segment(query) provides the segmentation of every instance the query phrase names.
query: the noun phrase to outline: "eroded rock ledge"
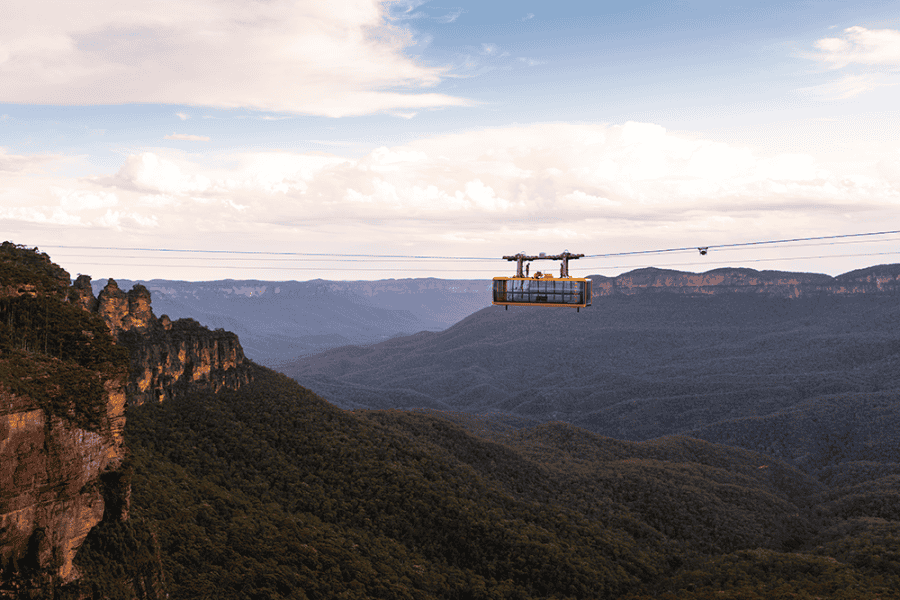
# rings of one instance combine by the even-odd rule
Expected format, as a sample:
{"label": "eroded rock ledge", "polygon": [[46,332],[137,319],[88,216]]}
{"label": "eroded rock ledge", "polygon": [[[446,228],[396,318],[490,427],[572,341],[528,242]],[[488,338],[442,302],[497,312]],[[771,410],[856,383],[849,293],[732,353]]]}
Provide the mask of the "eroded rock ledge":
{"label": "eroded rock ledge", "polygon": [[170,320],[165,314],[158,318],[153,314],[150,293],[143,285],[137,284],[125,294],[111,278],[95,300],[91,288],[90,277],[82,274],[72,287],[73,300],[102,317],[119,343],[127,346],[130,352],[130,376],[126,390],[129,404],[139,405],[149,401],[165,401],[193,390],[208,390],[214,392],[224,389],[236,390],[251,381],[251,370],[237,336],[233,333],[222,330],[210,330],[192,319]]}

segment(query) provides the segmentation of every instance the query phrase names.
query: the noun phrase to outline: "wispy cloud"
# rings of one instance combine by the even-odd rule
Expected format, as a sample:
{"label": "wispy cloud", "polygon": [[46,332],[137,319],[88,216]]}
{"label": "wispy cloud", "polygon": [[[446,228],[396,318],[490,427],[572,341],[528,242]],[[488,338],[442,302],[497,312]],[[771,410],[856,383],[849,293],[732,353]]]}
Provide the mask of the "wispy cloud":
{"label": "wispy cloud", "polygon": [[537,66],[547,64],[547,61],[525,57],[519,57],[518,60],[524,63],[528,66],[532,67],[533,66]]}
{"label": "wispy cloud", "polygon": [[460,7],[428,7],[426,0],[395,0],[389,3],[389,15],[390,19],[396,22],[419,20],[431,20],[437,22],[446,24],[454,22],[467,11]]}
{"label": "wispy cloud", "polygon": [[814,86],[800,88],[798,92],[809,97],[822,100],[841,100],[851,98],[886,85],[897,85],[896,82],[887,82],[884,76],[877,74],[848,74],[838,79]]}
{"label": "wispy cloud", "polygon": [[[82,105],[98,104],[155,103],[249,109],[335,117],[424,108],[468,105],[467,99],[426,91],[449,75],[449,68],[424,64],[406,53],[419,42],[410,30],[396,23],[382,1],[340,0],[324,3],[317,0],[273,0],[263,3],[224,3],[218,0],[197,0],[188,5],[174,0],[160,0],[151,4],[93,0],[89,11],[82,6],[65,4],[47,12],[45,3],[28,0],[7,0],[0,29],[0,47],[5,55],[0,63],[0,102],[32,104],[67,102]],[[407,12],[415,10],[418,2],[407,2]],[[403,87],[405,94],[390,90]]]}
{"label": "wispy cloud", "polygon": [[844,29],[840,37],[830,37],[817,40],[814,44],[816,51],[800,54],[805,58],[813,60],[823,65],[829,71],[843,71],[842,76],[818,85],[800,88],[798,92],[809,97],[825,100],[842,100],[852,98],[881,87],[897,85],[900,81],[897,75],[900,70],[900,31],[890,29],[872,30],[857,26]]}
{"label": "wispy cloud", "polygon": [[465,11],[459,7],[455,9],[451,9],[446,13],[442,15],[435,17],[435,20],[442,23],[451,23],[456,21]]}
{"label": "wispy cloud", "polygon": [[522,16],[521,21],[525,21],[533,19],[535,16],[535,14],[533,13],[527,13],[523,18]]}
{"label": "wispy cloud", "polygon": [[192,141],[210,141],[210,138],[206,136],[195,135],[189,134],[179,134],[174,133],[165,136],[165,139],[171,140]]}
{"label": "wispy cloud", "polygon": [[900,69],[900,31],[890,29],[872,30],[857,26],[844,29],[842,37],[830,38],[823,38],[816,41],[814,45],[819,52],[808,55],[809,57],[827,64],[833,69],[840,69],[852,64],[880,66],[896,69]]}
{"label": "wispy cloud", "polygon": [[63,156],[47,154],[23,155],[9,154],[5,148],[0,147],[0,172],[10,172],[31,173],[38,172],[50,164],[66,159]]}
{"label": "wispy cloud", "polygon": [[180,112],[176,112],[178,113],[175,113],[177,117],[183,121],[184,121],[190,118],[190,115],[186,113]]}

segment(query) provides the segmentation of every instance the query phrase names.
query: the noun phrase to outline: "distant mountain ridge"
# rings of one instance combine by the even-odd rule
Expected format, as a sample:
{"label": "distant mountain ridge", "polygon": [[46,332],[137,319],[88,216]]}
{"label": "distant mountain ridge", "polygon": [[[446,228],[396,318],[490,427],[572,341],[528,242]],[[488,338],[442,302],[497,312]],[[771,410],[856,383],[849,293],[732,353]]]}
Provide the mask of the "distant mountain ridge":
{"label": "distant mountain ridge", "polygon": [[[423,331],[440,332],[491,304],[491,281],[474,279],[448,280],[429,278],[414,278],[367,281],[342,281],[318,280],[304,281],[220,280],[196,282],[159,279],[149,280],[118,280],[124,290],[141,283],[153,294],[155,314],[178,318],[191,318],[212,329],[223,328],[238,335],[248,357],[267,366],[280,368],[297,357],[312,355],[347,345],[367,345]],[[872,266],[833,277],[824,274],[763,271],[741,268],[724,268],[698,273],[652,268],[635,270],[615,277],[592,275],[595,297],[663,293],[690,295],[712,295],[738,293],[793,298],[818,294],[832,295],[897,293],[900,288],[900,264]],[[106,279],[93,281],[94,294],[102,292]],[[496,274],[511,274],[506,267]]]}
{"label": "distant mountain ridge", "polygon": [[823,274],[774,271],[758,271],[746,268],[721,268],[698,274],[673,270],[653,268],[638,269],[615,277],[592,276],[594,297],[659,292],[690,294],[753,293],[795,298],[812,294],[844,294],[897,293],[900,289],[900,264],[887,264],[856,270],[833,277]]}

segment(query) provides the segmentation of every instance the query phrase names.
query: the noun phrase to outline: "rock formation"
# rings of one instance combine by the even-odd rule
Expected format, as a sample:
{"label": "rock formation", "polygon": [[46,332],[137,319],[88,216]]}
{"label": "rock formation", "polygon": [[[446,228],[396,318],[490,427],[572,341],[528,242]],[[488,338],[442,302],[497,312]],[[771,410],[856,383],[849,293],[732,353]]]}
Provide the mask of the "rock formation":
{"label": "rock formation", "polygon": [[128,497],[110,498],[103,484],[104,476],[114,472],[121,466],[126,454],[122,441],[125,401],[124,372],[120,377],[105,380],[101,402],[107,407],[103,425],[96,429],[83,428],[66,417],[53,414],[29,396],[12,393],[7,389],[0,391],[0,529],[0,555],[8,573],[27,572],[35,581],[54,584],[70,582],[78,575],[72,563],[76,552],[91,529],[103,519],[106,502],[122,507],[114,518],[127,518]]}
{"label": "rock formation", "polygon": [[76,307],[68,299],[68,275],[42,254],[5,242],[0,250],[0,472],[0,597],[52,597],[54,590],[79,576],[72,560],[88,533],[103,519],[122,520],[128,517],[128,491],[120,485],[125,451],[123,439],[127,380],[127,355],[114,345],[101,319]]}
{"label": "rock formation", "polygon": [[[250,368],[236,335],[221,330],[211,331],[190,319],[175,320],[154,317],[149,290],[138,284],[125,294],[112,279],[95,299],[89,276],[81,275],[68,288],[69,276],[44,254],[6,242],[0,248],[0,598],[55,597],[62,588],[80,597],[77,568],[73,561],[86,536],[98,523],[123,521],[128,518],[130,487],[123,436],[126,404],[168,400],[190,390],[236,389],[250,380]],[[150,587],[159,587],[160,573],[149,573]]]}
{"label": "rock formation", "polygon": [[628,295],[657,292],[706,295],[728,293],[752,293],[794,298],[814,294],[832,294],[895,293],[900,292],[900,265],[881,265],[847,273],[834,277],[822,274],[769,271],[757,271],[752,269],[734,268],[715,269],[701,274],[653,268],[635,270],[616,277],[592,276],[594,297],[614,295]]}
{"label": "rock formation", "polygon": [[[138,405],[150,401],[165,401],[191,390],[205,389],[214,392],[224,389],[236,389],[250,381],[250,369],[237,336],[224,330],[211,331],[192,319],[180,319],[173,322],[165,315],[157,319],[152,312],[150,291],[138,283],[126,295],[111,278],[96,300],[96,312],[105,322],[119,343],[124,345],[130,350],[130,377],[127,387],[128,403]],[[81,301],[83,306],[92,305],[93,296],[88,277],[85,284],[89,294]]]}

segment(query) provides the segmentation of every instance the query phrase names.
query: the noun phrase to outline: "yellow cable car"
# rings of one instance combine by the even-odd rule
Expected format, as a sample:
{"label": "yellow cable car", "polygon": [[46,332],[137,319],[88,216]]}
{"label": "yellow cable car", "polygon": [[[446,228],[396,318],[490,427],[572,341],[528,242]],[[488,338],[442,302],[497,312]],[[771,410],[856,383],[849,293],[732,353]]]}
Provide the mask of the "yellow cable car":
{"label": "yellow cable car", "polygon": [[[493,282],[493,293],[492,304],[508,306],[528,306],[575,307],[580,313],[580,308],[590,306],[592,293],[592,280],[585,278],[573,278],[568,275],[568,260],[585,256],[581,254],[571,254],[566,250],[563,254],[550,256],[542,253],[537,256],[528,256],[522,253],[502,258],[517,262],[517,271],[515,277],[494,277]],[[529,265],[523,273],[523,263],[533,260],[562,260],[560,277],[538,272],[532,276],[528,275]]]}

